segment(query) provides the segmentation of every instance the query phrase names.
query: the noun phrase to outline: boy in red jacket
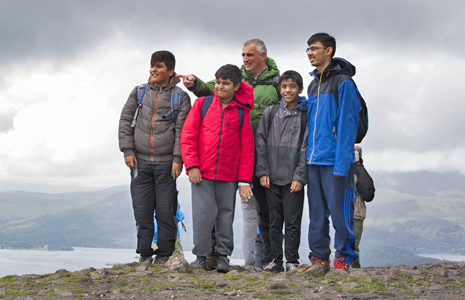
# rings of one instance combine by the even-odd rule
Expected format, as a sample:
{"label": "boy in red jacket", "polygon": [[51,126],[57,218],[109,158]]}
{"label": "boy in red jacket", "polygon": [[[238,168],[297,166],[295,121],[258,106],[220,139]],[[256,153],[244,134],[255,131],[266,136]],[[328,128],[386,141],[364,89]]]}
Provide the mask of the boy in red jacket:
{"label": "boy in red jacket", "polygon": [[239,68],[233,65],[224,65],[215,74],[216,80],[214,92],[214,96],[201,97],[196,100],[185,122],[181,135],[181,153],[192,187],[192,205],[194,240],[193,254],[198,255],[193,267],[207,269],[206,256],[210,254],[212,241],[211,232],[214,227],[216,234],[218,258],[217,272],[229,272],[229,260],[227,256],[231,255],[234,247],[233,232],[233,226],[235,203],[235,196],[238,185],[240,195],[244,200],[249,198],[252,194],[250,183],[253,175],[254,153],[254,143],[249,114],[253,107],[253,89],[249,84],[241,80],[242,74]]}

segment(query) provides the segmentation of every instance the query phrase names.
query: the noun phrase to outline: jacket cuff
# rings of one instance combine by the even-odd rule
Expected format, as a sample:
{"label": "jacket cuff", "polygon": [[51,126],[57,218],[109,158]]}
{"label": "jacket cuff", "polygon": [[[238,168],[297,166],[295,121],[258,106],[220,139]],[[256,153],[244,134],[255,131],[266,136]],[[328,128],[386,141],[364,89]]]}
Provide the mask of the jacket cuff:
{"label": "jacket cuff", "polygon": [[334,171],[330,174],[336,176],[347,177],[347,174],[343,174],[345,173],[339,172]]}
{"label": "jacket cuff", "polygon": [[133,149],[123,149],[123,151],[124,157],[128,156],[133,155],[135,154]]}
{"label": "jacket cuff", "polygon": [[183,162],[181,156],[174,156],[173,161],[174,162],[182,164]]}

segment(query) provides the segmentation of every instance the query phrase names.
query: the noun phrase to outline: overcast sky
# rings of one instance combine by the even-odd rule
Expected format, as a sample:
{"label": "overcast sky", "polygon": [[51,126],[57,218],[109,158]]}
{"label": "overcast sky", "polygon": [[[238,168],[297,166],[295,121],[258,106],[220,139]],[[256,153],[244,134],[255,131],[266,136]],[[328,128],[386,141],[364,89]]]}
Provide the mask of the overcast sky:
{"label": "overcast sky", "polygon": [[307,86],[311,79],[308,72],[313,70],[305,54],[306,42],[311,34],[322,31],[332,34],[337,40],[336,56],[345,58],[358,68],[354,78],[368,105],[370,121],[369,133],[362,144],[366,168],[373,171],[454,171],[465,175],[465,94],[462,71],[465,66],[464,0],[442,2],[426,0],[420,1],[318,1],[304,0],[274,1],[270,0],[216,1],[42,1],[0,0],[0,190],[64,191],[102,188],[129,183],[129,172],[118,148],[117,131],[120,112],[132,88],[147,80],[151,52],[164,49],[172,51],[177,58],[176,73],[181,74],[193,73],[206,80],[212,79],[215,71],[223,64],[232,63],[241,66],[241,47],[247,39],[260,38],[266,43],[269,56],[275,60],[281,72],[292,69],[301,73]]}

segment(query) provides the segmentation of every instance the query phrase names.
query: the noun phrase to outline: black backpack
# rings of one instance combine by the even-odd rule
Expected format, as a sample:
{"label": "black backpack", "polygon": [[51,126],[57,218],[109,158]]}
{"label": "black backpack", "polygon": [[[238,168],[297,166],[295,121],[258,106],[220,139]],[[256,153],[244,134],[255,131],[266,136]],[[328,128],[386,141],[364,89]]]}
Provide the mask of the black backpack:
{"label": "black backpack", "polygon": [[[366,103],[360,92],[361,91],[358,91],[359,99],[361,107],[361,110],[359,116],[359,122],[356,139],[355,143],[361,143],[363,139],[366,135],[368,130],[368,111]],[[340,81],[335,78],[332,81],[331,85],[331,89],[336,100],[337,105],[338,103],[338,82]],[[357,86],[353,80],[352,81],[357,89],[358,90]]]}
{"label": "black backpack", "polygon": [[355,183],[357,187],[357,191],[360,196],[363,200],[367,202],[370,202],[374,199],[375,195],[375,189],[373,180],[363,165],[364,164],[354,164],[354,173],[357,177],[357,182]]}

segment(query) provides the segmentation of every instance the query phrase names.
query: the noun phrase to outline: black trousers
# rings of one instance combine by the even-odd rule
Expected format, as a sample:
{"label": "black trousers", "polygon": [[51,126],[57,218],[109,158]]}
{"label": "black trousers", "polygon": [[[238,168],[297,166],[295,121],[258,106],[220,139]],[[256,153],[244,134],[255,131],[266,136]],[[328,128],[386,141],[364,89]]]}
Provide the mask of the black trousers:
{"label": "black trousers", "polygon": [[[136,253],[146,256],[150,256],[154,254],[162,256],[170,256],[175,248],[177,229],[175,216],[177,207],[176,182],[171,176],[172,162],[154,162],[138,160],[137,171],[133,170],[131,184],[131,191],[132,201],[137,229],[137,246]],[[158,226],[158,239],[157,243],[158,249],[154,251],[152,247],[152,243],[154,234],[154,210],[156,209],[156,218]]]}
{"label": "black trousers", "polygon": [[303,210],[304,198],[304,189],[298,192],[289,193],[291,185],[281,186],[270,184],[270,188],[265,188],[270,208],[270,234],[271,256],[279,266],[283,263],[283,250],[282,246],[283,226],[283,222],[285,229],[284,237],[285,245],[285,255],[287,263],[298,263],[299,256],[298,251],[300,245],[301,227],[301,222]]}
{"label": "black trousers", "polygon": [[257,203],[258,207],[259,220],[259,224],[258,224],[261,237],[262,237],[263,249],[263,256],[262,263],[264,266],[272,260],[271,256],[270,235],[269,231],[270,229],[270,219],[269,204],[267,198],[267,194],[264,187],[260,183],[259,179],[254,175],[252,179],[252,185],[253,183],[252,191]]}

